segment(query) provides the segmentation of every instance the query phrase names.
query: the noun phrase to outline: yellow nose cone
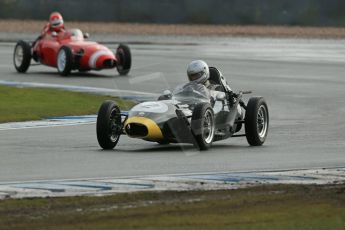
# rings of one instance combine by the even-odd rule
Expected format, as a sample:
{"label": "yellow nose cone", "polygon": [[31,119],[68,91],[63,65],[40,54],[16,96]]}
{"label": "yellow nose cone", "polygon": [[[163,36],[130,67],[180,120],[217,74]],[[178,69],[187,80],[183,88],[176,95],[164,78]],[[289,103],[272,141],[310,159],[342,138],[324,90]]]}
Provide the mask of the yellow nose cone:
{"label": "yellow nose cone", "polygon": [[[135,116],[127,119],[124,125],[126,134],[130,137],[135,137],[143,139],[154,140],[160,140],[164,138],[161,130],[157,124],[152,120],[148,118]],[[143,137],[141,133],[137,135],[135,130],[131,130],[131,126],[132,127],[136,125],[138,125],[146,127],[147,131]]]}

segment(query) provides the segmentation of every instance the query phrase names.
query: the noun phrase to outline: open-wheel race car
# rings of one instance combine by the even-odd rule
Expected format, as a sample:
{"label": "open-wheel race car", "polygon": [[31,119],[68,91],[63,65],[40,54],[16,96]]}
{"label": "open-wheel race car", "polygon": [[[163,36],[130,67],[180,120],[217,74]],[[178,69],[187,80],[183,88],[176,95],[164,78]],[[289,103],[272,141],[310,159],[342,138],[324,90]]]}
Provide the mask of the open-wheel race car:
{"label": "open-wheel race car", "polygon": [[[105,101],[99,109],[96,127],[97,137],[99,145],[104,149],[113,149],[117,144],[121,135],[126,135],[132,138],[139,138],[148,141],[157,142],[161,144],[176,143],[191,143],[201,150],[205,150],[211,147],[212,143],[232,137],[246,136],[248,143],[253,146],[261,146],[265,141],[267,136],[269,124],[269,114],[267,104],[263,97],[251,97],[246,105],[241,96],[252,92],[245,92],[233,93],[226,81],[218,69],[210,66],[210,81],[213,85],[212,89],[208,88],[201,84],[190,82],[176,88],[173,92],[167,91],[155,101],[144,102],[136,105],[128,112],[121,112],[118,106],[112,101]],[[241,129],[244,124],[245,134],[237,134]]]}
{"label": "open-wheel race car", "polygon": [[91,70],[97,70],[114,68],[116,67],[120,75],[126,75],[130,71],[131,65],[131,53],[129,47],[123,43],[119,45],[115,53],[103,45],[98,43],[85,40],[89,37],[87,33],[83,34],[80,29],[71,29],[59,33],[53,32],[51,34],[44,36],[32,43],[21,40],[17,42],[14,51],[13,60],[15,68],[18,72],[23,73],[27,71],[31,63],[31,59],[38,63],[56,68],[61,75],[66,76],[70,74],[72,70],[78,70],[81,72],[85,72]]}

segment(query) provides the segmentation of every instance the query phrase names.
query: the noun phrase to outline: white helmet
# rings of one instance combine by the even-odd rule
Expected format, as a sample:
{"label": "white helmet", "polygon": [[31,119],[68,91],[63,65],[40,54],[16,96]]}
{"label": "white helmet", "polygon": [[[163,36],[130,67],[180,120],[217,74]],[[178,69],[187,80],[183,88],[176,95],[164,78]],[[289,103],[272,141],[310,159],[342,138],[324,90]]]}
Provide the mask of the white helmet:
{"label": "white helmet", "polygon": [[209,78],[209,68],[206,62],[205,62],[201,60],[195,60],[190,63],[187,68],[187,73],[189,80],[189,81],[199,83],[205,83]]}

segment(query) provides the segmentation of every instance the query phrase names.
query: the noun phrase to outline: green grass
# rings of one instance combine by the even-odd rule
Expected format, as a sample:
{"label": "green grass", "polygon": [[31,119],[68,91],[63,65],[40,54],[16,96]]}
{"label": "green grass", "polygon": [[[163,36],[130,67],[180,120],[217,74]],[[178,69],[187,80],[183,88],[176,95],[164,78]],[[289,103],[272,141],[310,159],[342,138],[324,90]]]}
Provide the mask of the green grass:
{"label": "green grass", "polygon": [[117,101],[118,105],[124,109],[130,108],[133,104],[133,102],[128,102],[118,99],[109,97],[83,93],[65,91],[50,89],[17,88],[2,86],[0,86],[0,123],[16,121],[37,120],[53,116],[78,115],[96,114],[100,106],[103,101],[109,99]]}
{"label": "green grass", "polygon": [[336,230],[345,228],[345,185],[304,186],[300,185],[268,185],[252,188],[234,190],[179,192],[147,192],[115,195],[103,197],[77,197],[63,198],[29,199],[16,200],[10,199],[0,201],[0,229],[136,229],[195,229],[199,230],[208,229],[313,229],[329,229]]}

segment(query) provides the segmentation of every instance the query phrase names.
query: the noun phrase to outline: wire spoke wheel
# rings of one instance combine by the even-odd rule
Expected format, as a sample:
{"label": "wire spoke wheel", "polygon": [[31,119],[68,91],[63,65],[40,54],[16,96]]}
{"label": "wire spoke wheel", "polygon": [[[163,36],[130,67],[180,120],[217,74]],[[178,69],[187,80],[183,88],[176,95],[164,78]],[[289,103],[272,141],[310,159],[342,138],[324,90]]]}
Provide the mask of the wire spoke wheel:
{"label": "wire spoke wheel", "polygon": [[117,66],[118,70],[118,71],[122,71],[124,68],[123,64],[124,64],[125,57],[124,52],[122,48],[119,48],[117,51],[117,56],[119,60],[119,62]]}
{"label": "wire spoke wheel", "polygon": [[74,58],[73,53],[71,48],[67,46],[62,46],[59,51],[56,58],[56,66],[59,73],[63,76],[68,76],[73,68],[74,64]]}
{"label": "wire spoke wheel", "polygon": [[245,118],[245,127],[246,137],[249,144],[253,146],[258,146],[262,145],[265,141],[268,133],[269,121],[269,116],[267,104],[263,97],[253,97],[248,101]]}
{"label": "wire spoke wheel", "polygon": [[29,43],[22,40],[21,40],[19,41],[18,41],[14,49],[13,58],[13,63],[16,70],[20,73],[25,73],[28,69],[30,65],[31,61],[32,55],[31,56],[32,49],[31,45]]}
{"label": "wire spoke wheel", "polygon": [[105,101],[101,106],[98,113],[97,121],[96,125],[97,139],[100,146],[104,149],[113,149],[117,144],[119,140],[122,133],[122,127],[121,112],[119,107],[112,101]]}
{"label": "wire spoke wheel", "polygon": [[194,140],[193,144],[201,150],[206,150],[210,148],[213,142],[214,137],[215,133],[215,125],[213,109],[209,103],[201,103],[196,105],[193,111],[191,122],[191,128],[192,134],[195,140]]}
{"label": "wire spoke wheel", "polygon": [[58,66],[58,70],[61,72],[63,72],[65,70],[66,64],[66,54],[65,50],[60,50],[59,54],[58,55],[58,63],[57,61]]}
{"label": "wire spoke wheel", "polygon": [[129,73],[131,66],[131,54],[130,49],[127,45],[123,44],[120,44],[116,51],[117,64],[116,67],[120,75],[126,75]]}
{"label": "wire spoke wheel", "polygon": [[109,132],[110,130],[109,137],[112,142],[116,142],[120,136],[119,133],[121,129],[121,124],[118,123],[119,119],[121,119],[120,114],[118,112],[117,108],[113,108],[110,114],[110,127]]}
{"label": "wire spoke wheel", "polygon": [[266,106],[261,105],[258,111],[257,122],[257,131],[260,137],[262,138],[266,136],[267,128],[268,124],[267,123],[267,111],[265,107]]}
{"label": "wire spoke wheel", "polygon": [[203,128],[203,133],[204,141],[208,144],[212,142],[214,134],[214,122],[212,114],[210,110],[207,110],[205,114],[205,118]]}
{"label": "wire spoke wheel", "polygon": [[23,61],[24,51],[22,46],[16,46],[14,60],[16,68],[17,67],[21,66],[21,65]]}

